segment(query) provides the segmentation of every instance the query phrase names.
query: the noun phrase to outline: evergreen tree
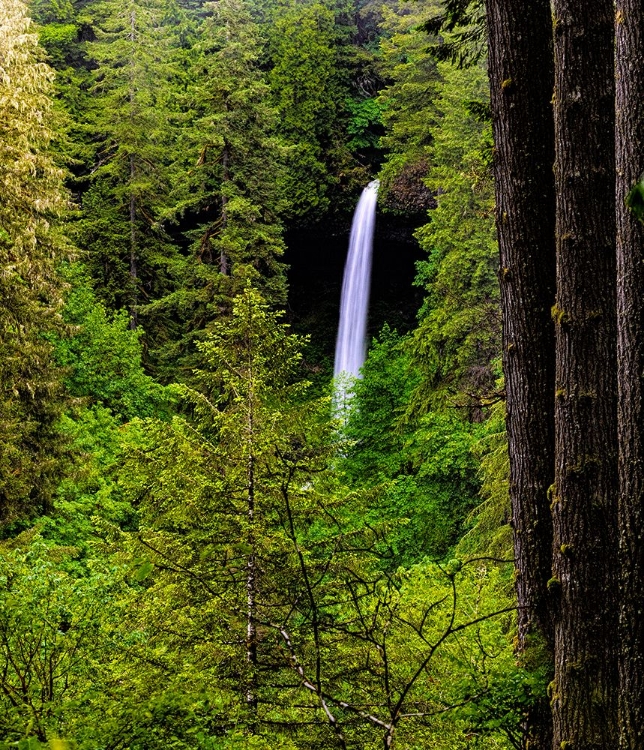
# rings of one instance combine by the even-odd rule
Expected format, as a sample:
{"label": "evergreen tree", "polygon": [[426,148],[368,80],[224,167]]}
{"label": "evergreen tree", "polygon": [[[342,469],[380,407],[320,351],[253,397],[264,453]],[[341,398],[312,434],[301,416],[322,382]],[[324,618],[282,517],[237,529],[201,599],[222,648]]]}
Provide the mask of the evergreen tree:
{"label": "evergreen tree", "polygon": [[443,80],[435,106],[442,113],[433,131],[433,144],[429,152],[431,166],[427,182],[433,193],[437,194],[437,207],[430,212],[430,221],[415,234],[430,257],[419,264],[417,282],[425,287],[428,293],[419,315],[420,321],[412,340],[415,361],[423,376],[411,402],[410,410],[426,411],[430,405],[449,400],[465,407],[493,390],[496,378],[493,362],[499,350],[500,328],[497,279],[498,251],[495,240],[493,215],[494,201],[491,168],[491,130],[487,112],[487,87],[485,70],[481,67],[459,70],[441,62],[439,67]]}
{"label": "evergreen tree", "polygon": [[86,122],[90,102],[92,81],[91,66],[85,55],[85,40],[93,34],[82,0],[32,0],[29,5],[33,20],[37,23],[40,44],[47,53],[47,61],[55,69],[55,104],[61,115],[63,126],[55,135],[54,148],[58,156],[75,175],[87,174],[91,170],[94,154],[93,133],[87,133]]}
{"label": "evergreen tree", "polygon": [[418,26],[428,11],[437,9],[436,2],[422,2],[413,12],[408,4],[401,2],[396,8],[386,10],[382,25],[384,34],[380,44],[382,73],[388,84],[380,93],[379,99],[385,130],[381,145],[387,152],[381,174],[381,200],[388,209],[407,214],[422,214],[434,205],[431,193],[424,182],[430,167],[432,136],[437,127],[440,115],[436,102],[440,89],[440,77],[435,59],[428,49],[427,35]]}
{"label": "evergreen tree", "polygon": [[280,131],[290,146],[283,188],[289,202],[289,212],[292,217],[305,216],[319,219],[330,207],[330,195],[340,173],[350,171],[350,157],[346,145],[347,135],[341,124],[344,104],[350,92],[341,76],[339,68],[339,39],[333,11],[319,2],[299,6],[287,7],[277,13],[270,30],[269,47],[271,67],[269,80],[280,119]]}
{"label": "evergreen tree", "polygon": [[[117,421],[126,421],[137,416],[160,416],[165,410],[164,388],[144,373],[142,361],[141,331],[129,329],[129,317],[125,309],[114,313],[98,302],[87,270],[78,264],[71,264],[63,269],[63,276],[69,285],[63,314],[64,320],[72,326],[72,335],[59,339],[55,344],[56,359],[64,368],[66,389],[74,398],[81,399],[84,407],[96,404],[109,410]],[[79,419],[83,419],[82,408]]]}
{"label": "evergreen tree", "polygon": [[195,643],[200,667],[207,675],[215,667],[219,683],[216,690],[239,726],[254,733],[272,704],[265,697],[284,680],[266,679],[280,664],[268,622],[278,622],[291,607],[289,594],[296,585],[299,557],[289,554],[294,532],[314,520],[319,501],[315,476],[324,469],[329,443],[329,424],[322,413],[330,407],[327,400],[309,405],[300,402],[308,384],[297,378],[299,340],[289,332],[255,290],[249,289],[235,298],[231,318],[217,321],[200,346],[205,366],[196,373],[196,389],[179,389],[188,414],[169,423],[148,422],[124,476],[124,484],[139,495],[142,481],[147,488],[140,500],[141,524],[135,541],[140,556],[159,566],[149,597],[152,618],[180,616],[183,631],[171,649],[180,658],[182,641]]}
{"label": "evergreen tree", "polygon": [[188,233],[193,242],[179,289],[159,305],[181,321],[181,333],[162,355],[168,363],[179,361],[186,370],[195,364],[194,340],[218,317],[229,312],[231,299],[250,282],[274,304],[285,303],[286,288],[285,269],[280,259],[285,248],[280,217],[286,205],[278,185],[282,178],[284,149],[276,133],[277,113],[270,103],[270,91],[261,71],[262,42],[259,28],[243,0],[224,0],[206,5],[207,15],[203,23],[192,69],[193,80],[189,92],[190,120],[181,140],[186,152],[184,184],[177,192],[177,210],[199,225]]}
{"label": "evergreen tree", "polygon": [[62,284],[56,272],[56,263],[69,253],[60,231],[60,221],[68,209],[68,198],[63,189],[63,173],[55,164],[49,149],[53,135],[52,83],[53,71],[44,63],[24,4],[19,0],[9,0],[0,6],[0,182],[3,186],[0,210],[0,347],[0,522],[47,510],[60,471],[63,448],[58,423],[64,401],[59,371],[52,358],[52,348],[48,338],[61,329]]}
{"label": "evergreen tree", "polygon": [[[179,20],[173,0],[102,0],[91,7],[94,18],[95,39],[88,43],[87,55],[94,64],[94,107],[89,119],[96,144],[96,159],[92,170],[91,183],[82,200],[82,215],[78,231],[78,242],[89,253],[87,262],[102,299],[111,309],[128,308],[132,329],[138,325],[141,307],[161,297],[172,289],[180,263],[177,250],[162,221],[170,206],[170,192],[176,177],[173,167],[177,160],[176,143],[176,88],[180,73],[176,57],[181,42]],[[154,329],[163,323],[147,318],[146,325],[153,339],[157,333]]]}
{"label": "evergreen tree", "polygon": [[[510,494],[519,614],[518,651],[527,664],[552,671],[553,629],[551,599],[546,586],[552,571],[552,529],[548,493],[554,474],[554,328],[550,317],[555,293],[554,186],[552,167],[554,156],[554,128],[550,106],[553,70],[550,6],[546,0],[529,4],[491,0],[487,3],[489,36],[489,71],[495,147],[495,175],[497,227],[501,257],[501,301],[503,321],[503,361],[507,399],[506,427],[510,461]],[[549,750],[552,745],[552,721],[546,696],[529,710],[524,728],[526,745]],[[516,41],[508,50],[503,43],[508,37]]]}
{"label": "evergreen tree", "polygon": [[610,0],[594,0],[580,16],[575,2],[555,0],[555,96],[556,282],[556,300],[553,310],[556,334],[555,413],[555,479],[552,494],[553,542],[553,584],[558,599],[554,611],[555,669],[552,691],[554,747],[570,742],[590,750],[617,746],[617,646],[615,635],[618,630],[617,454],[617,424],[615,207],[614,8]]}

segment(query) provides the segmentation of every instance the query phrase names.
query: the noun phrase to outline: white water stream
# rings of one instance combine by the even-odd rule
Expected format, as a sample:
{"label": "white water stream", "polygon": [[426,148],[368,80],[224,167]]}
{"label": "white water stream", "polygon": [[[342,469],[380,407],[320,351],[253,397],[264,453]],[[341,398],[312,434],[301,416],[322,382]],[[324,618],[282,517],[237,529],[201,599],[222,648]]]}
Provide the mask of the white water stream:
{"label": "white water stream", "polygon": [[[379,183],[376,179],[364,189],[355,211],[352,224],[348,254],[344,274],[341,298],[340,321],[335,353],[334,378],[360,377],[360,370],[366,357],[366,329],[371,277],[373,235],[375,224],[375,215]],[[344,392],[344,387],[340,384],[340,390]]]}

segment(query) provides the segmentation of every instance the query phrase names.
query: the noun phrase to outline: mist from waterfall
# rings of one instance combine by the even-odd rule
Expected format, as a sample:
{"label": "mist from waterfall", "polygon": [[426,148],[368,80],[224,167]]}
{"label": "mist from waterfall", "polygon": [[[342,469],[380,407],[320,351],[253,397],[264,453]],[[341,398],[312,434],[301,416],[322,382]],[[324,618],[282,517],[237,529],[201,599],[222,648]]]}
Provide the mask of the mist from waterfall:
{"label": "mist from waterfall", "polygon": [[[341,298],[340,321],[335,353],[334,378],[338,379],[340,384],[343,380],[360,377],[360,370],[365,361],[366,351],[366,330],[371,278],[372,252],[375,217],[379,180],[373,180],[363,191],[354,214],[350,238],[349,249],[344,274]],[[344,392],[345,388],[339,385],[340,390]]]}

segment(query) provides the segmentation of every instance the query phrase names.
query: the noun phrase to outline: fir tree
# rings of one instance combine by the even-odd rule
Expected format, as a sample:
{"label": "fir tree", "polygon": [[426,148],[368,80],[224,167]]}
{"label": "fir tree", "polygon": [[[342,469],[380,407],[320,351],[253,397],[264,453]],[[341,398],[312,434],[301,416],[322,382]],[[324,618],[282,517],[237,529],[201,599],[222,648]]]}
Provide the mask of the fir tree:
{"label": "fir tree", "polygon": [[90,102],[92,77],[91,66],[85,55],[85,38],[92,35],[88,16],[84,13],[82,0],[33,0],[29,5],[33,20],[38,26],[39,43],[47,53],[47,61],[56,72],[54,83],[55,91],[55,106],[59,110],[64,125],[55,135],[54,150],[75,175],[85,175],[91,170],[94,153],[92,134],[86,132],[86,120]]}
{"label": "fir tree", "polygon": [[333,11],[318,2],[309,5],[288,7],[277,14],[270,34],[269,51],[272,67],[269,78],[274,100],[280,116],[281,132],[289,144],[288,167],[283,187],[289,200],[289,211],[292,217],[305,216],[319,219],[330,206],[330,192],[337,183],[339,173],[350,170],[350,156],[344,142],[347,137],[341,126],[344,103],[350,92],[342,80],[339,68],[339,39]]}
{"label": "fir tree", "polygon": [[[78,235],[80,245],[88,251],[88,264],[103,300],[111,309],[128,308],[132,329],[138,326],[140,308],[170,292],[180,261],[176,248],[162,221],[170,205],[169,195],[175,180],[173,166],[176,162],[176,129],[175,86],[180,72],[176,56],[180,43],[180,26],[173,0],[105,0],[91,7],[94,17],[95,40],[88,44],[87,54],[95,64],[93,92],[96,105],[88,117],[98,145],[90,185],[81,202],[83,210]],[[147,328],[155,328],[158,322],[147,319]]]}
{"label": "fir tree", "polygon": [[[549,491],[554,473],[554,327],[551,314],[555,291],[555,262],[554,128],[551,105],[553,70],[551,17],[549,0],[529,3],[488,0],[489,72],[495,150],[494,162],[497,227],[501,268],[501,305],[503,325],[503,364],[506,399],[504,407],[507,433],[507,496],[509,500],[516,572],[515,576],[518,607],[518,634],[516,645],[520,660],[552,678],[553,599],[546,585],[552,574],[552,531]],[[552,721],[548,697],[544,694],[527,711],[523,729],[525,747],[548,750],[552,747]],[[487,506],[479,520],[479,526],[494,507],[505,507],[497,502],[503,485],[493,481],[489,469],[495,465],[500,478],[499,449],[483,460]],[[504,41],[511,38],[517,42],[508,49]]]}
{"label": "fir tree", "polygon": [[[141,523],[135,542],[139,557],[159,567],[148,601],[153,619],[164,618],[174,612],[181,619],[183,632],[172,647],[179,650],[181,640],[195,643],[201,669],[207,674],[214,666],[218,674],[218,688],[238,726],[255,731],[259,712],[266,712],[267,674],[280,659],[265,623],[278,620],[290,610],[289,593],[297,586],[298,559],[290,549],[296,529],[313,522],[320,498],[314,487],[316,475],[324,470],[329,448],[328,400],[301,404],[308,384],[297,377],[300,343],[255,290],[250,288],[234,299],[231,318],[218,320],[200,346],[205,366],[196,373],[196,387],[178,389],[187,414],[169,424],[156,421],[145,422],[142,439],[136,440],[122,483],[136,493],[142,480],[147,487],[140,501]],[[199,611],[193,609],[193,601],[201,602]]]}
{"label": "fir tree", "polygon": [[616,257],[614,9],[610,0],[587,2],[587,12],[578,16],[573,2],[555,0],[552,7],[557,29],[554,39],[554,93],[556,294],[552,312],[555,328],[554,482],[550,491],[553,535],[552,578],[557,600],[552,613],[554,628],[554,675],[552,686],[553,747],[573,746],[596,749],[618,746],[617,711],[618,680],[616,632],[618,628],[618,481]]}
{"label": "fir tree", "polygon": [[167,347],[163,355],[169,364],[178,361],[184,369],[194,366],[196,353],[194,342],[213,321],[230,311],[231,299],[250,282],[274,304],[285,303],[286,290],[285,269],[280,259],[285,250],[281,218],[285,205],[279,186],[283,172],[284,147],[276,135],[277,114],[270,102],[270,91],[260,68],[262,49],[260,31],[243,0],[223,0],[206,6],[208,14],[201,29],[200,43],[196,46],[192,71],[193,81],[188,94],[189,120],[183,136],[185,179],[177,195],[176,211],[198,225],[189,235],[193,242],[179,289],[159,304],[170,314],[182,321],[182,335]]}
{"label": "fir tree", "polygon": [[636,747],[644,740],[644,625],[639,607],[644,589],[644,558],[642,541],[644,537],[644,419],[641,376],[644,359],[644,267],[641,260],[644,243],[643,215],[641,209],[642,189],[641,175],[644,171],[644,59],[640,53],[644,33],[644,8],[631,0],[620,0],[616,7],[616,167],[618,371],[619,509],[621,595],[620,618],[621,631],[619,701],[620,749]]}

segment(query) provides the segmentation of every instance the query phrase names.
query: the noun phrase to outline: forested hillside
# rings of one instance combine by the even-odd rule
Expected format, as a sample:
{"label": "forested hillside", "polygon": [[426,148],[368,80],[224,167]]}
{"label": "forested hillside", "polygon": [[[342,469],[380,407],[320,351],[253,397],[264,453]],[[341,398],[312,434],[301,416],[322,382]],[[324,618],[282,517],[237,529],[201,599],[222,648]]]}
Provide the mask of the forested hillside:
{"label": "forested hillside", "polygon": [[[644,734],[638,703],[644,639],[636,617],[641,578],[639,394],[641,329],[621,323],[639,303],[638,268],[627,249],[641,247],[642,184],[632,163],[642,136],[636,73],[622,105],[640,116],[621,124],[634,153],[620,153],[630,190],[616,236],[623,289],[617,286],[612,147],[615,87],[597,92],[588,80],[563,71],[571,3],[557,0],[554,42],[546,0],[523,17],[517,1],[483,3],[457,0],[0,0],[0,748],[26,750],[388,750],[641,748]],[[367,360],[343,411],[334,402],[333,359],[342,271],[353,210],[365,184],[380,179]],[[604,0],[594,0],[599,25],[575,64],[607,72],[613,49]],[[642,57],[640,42],[620,41],[624,64]],[[574,129],[593,122],[588,141]]]}

